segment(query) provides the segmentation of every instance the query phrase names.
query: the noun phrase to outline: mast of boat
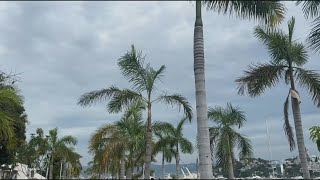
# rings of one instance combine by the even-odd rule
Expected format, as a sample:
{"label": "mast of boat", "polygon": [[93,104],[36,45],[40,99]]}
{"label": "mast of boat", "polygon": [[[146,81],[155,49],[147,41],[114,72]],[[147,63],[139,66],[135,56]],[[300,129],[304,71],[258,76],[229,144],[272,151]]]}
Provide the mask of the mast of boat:
{"label": "mast of boat", "polygon": [[265,120],[266,126],[267,135],[268,143],[268,147],[270,158],[272,170],[272,175],[274,178],[274,169],[272,165],[273,163],[272,158],[273,160],[271,148],[270,135],[268,125],[268,120],[267,119]]}

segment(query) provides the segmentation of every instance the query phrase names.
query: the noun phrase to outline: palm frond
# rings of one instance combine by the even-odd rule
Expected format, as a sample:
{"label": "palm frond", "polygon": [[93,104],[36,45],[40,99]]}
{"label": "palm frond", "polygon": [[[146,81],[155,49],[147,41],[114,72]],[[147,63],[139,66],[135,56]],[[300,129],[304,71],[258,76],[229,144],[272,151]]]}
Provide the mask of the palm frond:
{"label": "palm frond", "polygon": [[187,153],[191,154],[193,151],[193,146],[191,142],[187,139],[185,138],[181,138],[179,141],[180,148],[182,153]]}
{"label": "palm frond", "polygon": [[0,140],[6,140],[8,143],[8,149],[11,150],[15,147],[16,142],[17,138],[15,132],[16,128],[14,126],[14,119],[11,118],[7,113],[0,111],[0,122],[1,126],[0,127]]}
{"label": "palm frond", "polygon": [[177,126],[177,132],[182,133],[183,129],[183,126],[188,118],[187,117],[183,117],[185,118],[182,118],[179,122]]}
{"label": "palm frond", "polygon": [[290,90],[286,98],[284,105],[284,122],[283,127],[285,134],[287,137],[289,143],[290,151],[293,151],[295,148],[296,143],[295,145],[295,143],[293,130],[290,124],[288,112],[289,104],[289,100]]}
{"label": "palm frond", "polygon": [[298,81],[300,86],[308,90],[309,91],[309,95],[311,96],[314,103],[318,107],[320,107],[320,74],[313,70],[307,70],[300,68],[296,68],[295,76]]}
{"label": "palm frond", "polygon": [[276,85],[282,77],[285,71],[284,71],[286,66],[269,64],[260,64],[253,66],[249,66],[249,70],[245,71],[243,76],[239,78],[235,81],[238,85],[238,94],[243,95],[246,90],[250,97],[255,97],[260,95],[264,92],[266,88],[270,88]]}
{"label": "palm frond", "polygon": [[314,52],[319,52],[320,48],[320,16],[315,19],[314,20],[312,24],[312,28],[309,35],[308,35],[307,39],[308,47],[314,50],[316,51]]}
{"label": "palm frond", "polygon": [[235,1],[227,0],[223,1],[217,0],[208,0],[203,2],[206,4],[208,10],[214,10],[220,13],[232,15],[234,15],[238,18],[243,19],[252,19],[257,20],[266,24],[273,26],[279,24],[284,18],[285,10],[286,10],[284,5],[279,1]]}
{"label": "palm frond", "polygon": [[208,110],[208,119],[212,120],[217,123],[220,124],[218,123],[222,123],[224,118],[225,118],[226,114],[225,110],[224,108],[219,106],[214,106],[216,107],[209,107]]}
{"label": "palm frond", "polygon": [[65,136],[60,139],[60,143],[72,145],[76,145],[78,143],[77,138],[73,137],[75,136],[67,135],[69,136]]}
{"label": "palm frond", "polygon": [[313,0],[307,1],[303,0],[299,0],[295,3],[298,5],[302,3],[302,10],[306,17],[308,18],[308,17],[312,18],[317,16],[320,15],[319,13],[320,7],[320,2],[318,1]]}
{"label": "palm frond", "polygon": [[174,106],[174,105],[179,107],[179,112],[182,106],[185,115],[189,120],[191,122],[193,116],[192,109],[192,108],[190,104],[187,100],[186,98],[181,95],[177,94],[172,94],[174,95],[163,95],[157,98],[157,101],[161,101],[166,103],[167,104]]}
{"label": "palm frond", "polygon": [[209,130],[210,144],[213,144],[217,142],[218,138],[220,135],[220,127],[216,126],[217,127],[210,127]]}
{"label": "palm frond", "polygon": [[288,25],[288,33],[289,41],[291,44],[293,35],[295,23],[295,18],[293,17],[289,20]]}
{"label": "palm frond", "polygon": [[107,106],[109,112],[112,113],[117,113],[121,111],[125,108],[129,107],[133,102],[139,101],[143,101],[143,99],[142,95],[134,91],[128,89],[124,89],[119,91],[118,92],[113,94],[110,101]]}
{"label": "palm frond", "polygon": [[18,95],[16,91],[12,89],[6,88],[0,90],[0,110],[10,110],[10,111],[18,109],[16,108],[23,105],[23,100],[22,96]]}
{"label": "palm frond", "polygon": [[271,31],[266,28],[260,27],[262,26],[256,26],[254,30],[254,36],[261,42],[266,45],[267,48],[273,62],[277,64],[281,64],[282,61],[287,58],[288,41],[288,37],[283,31],[276,29],[274,29]]}
{"label": "palm frond", "polygon": [[174,135],[175,133],[175,128],[171,123],[165,122],[158,121],[154,122],[152,126],[153,130],[155,133],[169,135],[169,134]]}
{"label": "palm frond", "polygon": [[145,70],[147,71],[146,76],[146,89],[149,95],[150,92],[150,94],[156,89],[155,84],[159,81],[161,81],[162,76],[163,78],[164,69],[165,71],[165,67],[163,64],[158,70],[154,70],[154,69],[150,67],[147,69]]}
{"label": "palm frond", "polygon": [[131,47],[131,51],[129,51],[123,56],[118,60],[118,66],[119,66],[122,73],[129,81],[133,83],[133,87],[137,89],[135,90],[141,91],[146,90],[146,70],[144,67],[144,57],[142,56],[142,52],[137,52],[133,44]]}
{"label": "palm frond", "polygon": [[226,138],[225,134],[221,134],[218,140],[217,141],[215,148],[214,148],[216,160],[218,166],[223,166],[221,167],[226,168],[229,166],[227,165],[229,154],[230,156],[230,150],[228,146],[228,143],[226,143]]}
{"label": "palm frond", "polygon": [[295,65],[299,66],[303,66],[308,60],[308,53],[305,47],[302,43],[299,43],[293,42],[289,50],[290,55],[290,59]]}
{"label": "palm frond", "polygon": [[310,138],[314,143],[315,141],[317,146],[319,153],[320,151],[320,127],[318,126],[314,126],[309,129],[310,133]]}
{"label": "palm frond", "polygon": [[227,110],[228,114],[227,116],[228,122],[226,122],[227,124],[232,126],[233,125],[237,125],[239,129],[241,127],[242,127],[244,122],[246,121],[246,117],[245,116],[244,111],[241,111],[239,106],[232,106],[232,104],[231,103],[227,103]]}
{"label": "palm frond", "polygon": [[87,106],[97,102],[101,102],[107,100],[107,98],[109,98],[115,95],[120,93],[122,91],[118,88],[113,86],[107,89],[97,90],[86,93],[82,95],[81,96],[78,101],[78,105],[85,106]]}
{"label": "palm frond", "polygon": [[253,150],[250,139],[249,139],[246,137],[238,133],[234,132],[234,136],[238,145],[238,149],[240,150],[239,153],[239,158],[241,159],[245,158],[249,158],[253,157]]}
{"label": "palm frond", "polygon": [[105,140],[110,137],[112,133],[116,130],[115,126],[110,124],[105,124],[94,132],[91,136],[89,142],[89,152],[93,154],[94,153],[103,146],[104,146]]}

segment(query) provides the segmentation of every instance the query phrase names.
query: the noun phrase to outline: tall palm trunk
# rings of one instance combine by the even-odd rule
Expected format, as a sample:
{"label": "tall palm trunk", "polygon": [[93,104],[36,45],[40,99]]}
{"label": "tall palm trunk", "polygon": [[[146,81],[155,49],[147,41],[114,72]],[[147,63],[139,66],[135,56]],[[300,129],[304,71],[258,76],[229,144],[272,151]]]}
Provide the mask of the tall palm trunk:
{"label": "tall palm trunk", "polygon": [[125,161],[123,157],[120,162],[120,179],[125,179]]}
{"label": "tall palm trunk", "polygon": [[210,149],[209,136],[208,120],[207,107],[206,97],[205,80],[205,71],[204,52],[203,31],[203,27],[201,15],[201,1],[196,1],[196,16],[194,32],[194,73],[195,79],[196,101],[197,125],[198,138],[199,142],[199,156],[200,164],[199,162],[200,179],[213,179],[212,169],[212,165]]}
{"label": "tall palm trunk", "polygon": [[151,165],[152,147],[152,135],[151,118],[151,108],[150,95],[149,93],[148,113],[147,124],[146,141],[146,149],[145,162],[144,179],[150,179],[150,171]]}
{"label": "tall palm trunk", "polygon": [[[294,98],[291,95],[291,99],[292,109],[293,115],[295,128],[297,141],[299,156],[300,159],[303,176],[306,179],[310,179],[310,174],[309,172],[307,158],[305,146],[303,132],[301,117],[300,106],[300,102],[298,102],[298,99]],[[292,90],[296,91],[295,86],[293,75],[293,72],[292,63],[290,60],[289,65],[289,69],[291,86],[291,90]]]}
{"label": "tall palm trunk", "polygon": [[166,178],[164,176],[164,168],[165,154],[163,150],[162,152],[162,161],[161,174],[161,179],[162,179]]}
{"label": "tall palm trunk", "polygon": [[49,175],[49,179],[53,179],[53,155],[51,155],[50,164],[50,169],[49,167],[50,170]]}
{"label": "tall palm trunk", "polygon": [[129,164],[127,172],[127,176],[126,179],[132,179],[133,175],[133,161],[131,157],[129,159]]}
{"label": "tall palm trunk", "polygon": [[180,158],[178,144],[176,146],[176,153],[177,153],[175,158],[176,160],[176,178],[179,179],[180,179],[180,168],[181,170],[180,166],[179,161],[180,163]]}
{"label": "tall palm trunk", "polygon": [[227,161],[228,165],[228,178],[231,179],[235,179],[234,174],[233,165],[232,154],[233,154],[231,145],[230,144],[230,139],[228,135],[227,140],[229,150],[228,155],[228,163]]}

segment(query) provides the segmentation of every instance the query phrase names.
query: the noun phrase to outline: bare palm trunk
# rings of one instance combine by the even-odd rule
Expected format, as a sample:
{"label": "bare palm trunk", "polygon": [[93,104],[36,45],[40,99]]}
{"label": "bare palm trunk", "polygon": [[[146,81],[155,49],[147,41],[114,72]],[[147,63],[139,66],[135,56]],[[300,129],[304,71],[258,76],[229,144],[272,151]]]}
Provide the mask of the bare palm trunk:
{"label": "bare palm trunk", "polygon": [[49,179],[53,179],[53,155],[51,155],[50,163],[50,167],[49,170],[50,168]]}
{"label": "bare palm trunk", "polygon": [[133,161],[131,157],[129,159],[129,165],[126,179],[132,179],[133,175]]}
{"label": "bare palm trunk", "polygon": [[164,160],[165,162],[164,152],[162,152],[162,161],[161,174],[161,179],[162,179],[166,178],[164,176]]}
{"label": "bare palm trunk", "polygon": [[176,178],[179,179],[180,179],[180,168],[181,170],[180,166],[179,161],[180,163],[180,158],[178,145],[177,143],[176,149],[176,153],[177,153],[175,158],[176,160]]}
{"label": "bare palm trunk", "polygon": [[120,162],[120,179],[125,179],[125,161],[123,157]]}
{"label": "bare palm trunk", "polygon": [[[148,105],[148,115],[147,124],[146,141],[146,149],[145,162],[144,179],[150,179],[150,171],[151,165],[152,147],[152,135],[151,118],[151,104],[149,101]],[[150,100],[150,94],[149,96],[149,100]]]}
{"label": "bare palm trunk", "polygon": [[199,142],[199,158],[200,164],[199,162],[200,179],[213,179],[212,169],[212,165],[210,149],[209,137],[208,118],[206,97],[205,80],[205,71],[204,52],[203,31],[203,27],[201,15],[201,1],[196,1],[196,18],[194,32],[194,73],[195,79],[196,101],[197,125],[198,138]]}
{"label": "bare palm trunk", "polygon": [[[298,148],[300,163],[301,161],[301,166],[304,179],[310,179],[310,175],[308,167],[307,157],[305,145],[304,140],[302,124],[301,118],[300,105],[300,101],[299,103],[298,99],[294,98],[291,96],[292,111],[293,113],[294,122],[296,134]],[[297,91],[295,89],[295,85],[294,81],[293,74],[292,62],[290,60],[289,65],[290,78],[291,86],[291,90]]]}
{"label": "bare palm trunk", "polygon": [[228,165],[228,178],[231,179],[235,179],[234,175],[233,166],[233,162],[232,157],[233,153],[232,148],[230,144],[230,139],[228,135],[227,140],[229,150],[228,155],[228,163],[227,161]]}

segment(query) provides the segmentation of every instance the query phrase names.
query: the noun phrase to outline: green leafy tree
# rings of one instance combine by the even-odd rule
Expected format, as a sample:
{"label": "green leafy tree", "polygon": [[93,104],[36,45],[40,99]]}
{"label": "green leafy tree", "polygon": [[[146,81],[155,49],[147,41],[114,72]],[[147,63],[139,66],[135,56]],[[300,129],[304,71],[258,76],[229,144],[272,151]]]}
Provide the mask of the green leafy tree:
{"label": "green leafy tree", "polygon": [[26,139],[25,132],[27,120],[27,116],[24,109],[23,104],[23,97],[19,93],[17,87],[13,86],[15,80],[14,75],[7,74],[0,72],[0,125],[1,123],[0,130],[0,164],[12,164],[14,160],[17,149],[24,144]]}
{"label": "green leafy tree", "polygon": [[31,134],[31,138],[29,142],[25,142],[24,145],[19,148],[17,152],[16,161],[22,163],[26,164],[29,167],[35,168],[39,170],[41,174],[45,174],[44,170],[45,166],[45,162],[49,146],[48,145],[47,137],[44,134],[43,130],[39,127],[36,131],[36,134]]}
{"label": "green leafy tree", "polygon": [[[213,177],[212,172],[212,164],[210,151],[209,138],[208,126],[207,107],[205,83],[205,72],[204,49],[203,24],[201,14],[201,1],[196,1],[196,17],[194,29],[194,69],[195,83],[196,97],[197,127],[199,146],[199,164],[200,177],[203,179],[210,179]],[[283,19],[285,8],[279,1],[251,1],[229,0],[224,1],[216,0],[211,0],[209,1],[203,1],[208,10],[216,11],[225,15],[229,14],[241,19],[250,19],[259,20],[264,23],[270,25],[275,25]]]}
{"label": "green leafy tree", "polygon": [[310,133],[310,139],[314,142],[316,143],[319,153],[320,151],[320,126],[314,126],[309,129]]}
{"label": "green leafy tree", "polygon": [[214,146],[213,150],[214,150],[217,160],[218,166],[222,166],[224,169],[228,171],[228,179],[234,179],[234,173],[233,169],[234,159],[234,148],[238,146],[239,152],[239,159],[251,157],[253,154],[253,152],[250,139],[244,136],[237,132],[235,128],[241,128],[246,120],[243,110],[242,112],[239,107],[235,107],[228,103],[226,108],[220,107],[209,108],[208,113],[208,118],[214,121],[216,125],[209,129],[211,146]]}
{"label": "green leafy tree", "polygon": [[155,127],[156,131],[160,131],[158,130],[161,129],[165,132],[168,137],[167,141],[168,141],[170,145],[169,146],[173,148],[174,154],[174,156],[176,160],[176,178],[180,178],[180,170],[181,172],[180,163],[180,151],[183,153],[187,153],[191,154],[193,152],[193,148],[192,144],[188,139],[184,137],[183,132],[183,126],[187,120],[186,116],[185,118],[181,119],[177,125],[177,127],[175,127],[171,124],[166,122],[159,122],[156,128]]}
{"label": "green leafy tree", "polygon": [[299,0],[295,3],[297,3],[297,5],[302,4],[302,9],[304,13],[306,18],[312,18],[313,20],[312,27],[310,32],[307,38],[307,41],[310,48],[316,51],[319,51],[320,49],[320,6],[320,1],[316,0],[312,0],[304,1]]}
{"label": "green leafy tree", "polygon": [[245,71],[244,75],[236,80],[239,90],[239,94],[244,94],[245,90],[252,97],[262,95],[267,88],[274,87],[280,80],[284,80],[285,84],[290,86],[289,92],[284,104],[284,130],[289,142],[291,152],[295,147],[294,134],[288,118],[289,101],[289,97],[291,93],[291,102],[296,135],[300,160],[301,160],[301,165],[304,173],[304,178],[310,178],[305,147],[301,117],[300,106],[301,101],[300,100],[299,94],[296,88],[296,83],[298,83],[301,88],[307,89],[314,103],[318,107],[320,107],[320,76],[316,71],[304,69],[302,66],[307,63],[308,57],[307,52],[303,44],[293,40],[293,36],[295,21],[293,16],[288,23],[288,34],[279,29],[276,29],[272,31],[268,31],[260,27],[256,27],[254,33],[257,38],[267,47],[271,59],[270,63],[260,64],[253,66],[249,66],[249,70]]}
{"label": "green leafy tree", "polygon": [[147,118],[146,145],[145,168],[145,178],[150,179],[150,171],[152,156],[152,105],[157,102],[163,102],[170,105],[176,105],[179,107],[183,107],[185,114],[191,121],[192,117],[192,109],[186,98],[178,94],[169,95],[165,94],[154,97],[155,93],[157,91],[156,84],[160,81],[164,73],[165,67],[164,65],[156,70],[149,65],[144,63],[145,56],[142,56],[142,52],[137,52],[132,44],[131,51],[128,52],[118,60],[118,65],[124,77],[131,83],[134,90],[126,89],[120,89],[113,86],[106,89],[98,90],[83,94],[79,99],[78,104],[83,106],[87,106],[100,101],[110,98],[107,108],[110,113],[117,113],[121,111],[132,102],[137,101],[142,101],[147,108],[148,115]]}

